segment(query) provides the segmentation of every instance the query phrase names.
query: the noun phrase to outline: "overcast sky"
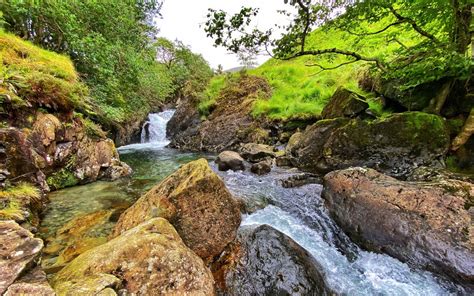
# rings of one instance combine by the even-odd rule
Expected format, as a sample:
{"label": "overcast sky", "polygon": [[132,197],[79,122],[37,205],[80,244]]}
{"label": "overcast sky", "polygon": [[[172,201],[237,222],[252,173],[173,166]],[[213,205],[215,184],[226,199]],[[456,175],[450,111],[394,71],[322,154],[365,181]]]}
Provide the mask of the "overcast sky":
{"label": "overcast sky", "polygon": [[[259,27],[268,28],[273,27],[274,24],[283,22],[286,20],[276,12],[280,9],[288,8],[288,5],[284,5],[283,0],[178,0],[166,0],[162,9],[163,18],[157,20],[157,24],[160,30],[160,36],[165,37],[172,40],[177,39],[190,46],[193,51],[202,54],[206,60],[210,63],[211,67],[216,68],[220,63],[226,69],[239,66],[239,62],[235,56],[228,53],[225,49],[213,47],[213,39],[207,38],[202,26],[204,25],[208,8],[221,9],[231,13],[238,12],[242,6],[250,6],[260,8],[260,13],[256,21]],[[260,56],[258,62],[263,62],[269,58],[268,56]]]}

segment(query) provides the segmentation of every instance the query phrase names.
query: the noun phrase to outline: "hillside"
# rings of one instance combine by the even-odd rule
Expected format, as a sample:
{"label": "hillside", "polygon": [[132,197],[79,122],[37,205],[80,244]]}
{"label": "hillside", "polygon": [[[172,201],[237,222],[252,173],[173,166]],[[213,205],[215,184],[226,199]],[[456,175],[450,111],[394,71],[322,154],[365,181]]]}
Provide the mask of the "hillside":
{"label": "hillside", "polygon": [[[371,65],[362,61],[345,65],[331,70],[323,70],[314,64],[318,64],[326,68],[334,67],[349,61],[346,57],[337,55],[322,57],[301,57],[287,61],[271,59],[256,69],[247,72],[251,74],[265,77],[273,88],[273,96],[268,100],[257,100],[253,110],[253,116],[264,116],[274,119],[286,120],[291,119],[305,119],[319,117],[323,108],[337,88],[341,86],[371,98],[371,95],[360,89],[357,81],[362,78]],[[333,27],[328,29],[324,27],[314,31],[307,40],[308,49],[317,48],[344,48],[350,51],[356,51],[364,55],[376,57],[394,57],[403,43],[406,47],[413,43],[414,36],[395,28],[388,29],[384,34],[360,37],[348,33]],[[214,103],[214,98],[227,79],[219,75],[212,80],[199,106],[201,113],[206,114],[208,107]],[[387,20],[366,26],[366,29],[376,31],[387,24]],[[374,110],[380,112],[381,106],[370,99],[369,103]],[[393,36],[397,36],[395,41]]]}

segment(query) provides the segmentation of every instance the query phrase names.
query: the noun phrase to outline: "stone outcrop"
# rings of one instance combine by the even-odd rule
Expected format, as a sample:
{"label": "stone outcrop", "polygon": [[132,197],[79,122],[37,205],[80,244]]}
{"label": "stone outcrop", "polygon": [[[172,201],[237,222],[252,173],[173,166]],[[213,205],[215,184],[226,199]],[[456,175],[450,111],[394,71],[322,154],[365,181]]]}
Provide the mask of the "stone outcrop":
{"label": "stone outcrop", "polygon": [[276,154],[273,147],[268,145],[255,143],[245,143],[247,144],[243,144],[240,148],[240,153],[243,158],[250,162],[255,163],[262,161],[268,158],[275,158]]}
{"label": "stone outcrop", "polygon": [[34,238],[32,233],[18,225],[15,221],[0,221],[0,295],[9,290],[12,294],[16,289],[20,289],[21,282],[16,283],[21,277],[21,275],[26,273],[34,267],[43,247],[42,239]]}
{"label": "stone outcrop", "polygon": [[100,179],[113,179],[130,174],[132,170],[119,160],[119,156],[112,141],[106,138],[98,126],[87,125],[79,118],[73,118],[59,114],[55,115],[36,112],[33,117],[33,124],[20,127],[0,128],[0,169],[9,172],[8,178],[17,181],[23,180],[36,184],[45,190],[62,188],[68,186],[90,182]]}
{"label": "stone outcrop", "polygon": [[43,296],[52,296],[56,295],[53,289],[49,284],[45,273],[38,266],[27,273],[8,287],[7,291],[2,295],[7,296],[28,295]]}
{"label": "stone outcrop", "polygon": [[58,295],[112,295],[116,294],[151,295],[214,295],[214,283],[211,272],[207,269],[202,260],[185,245],[174,228],[167,220],[160,218],[153,218],[125,232],[107,243],[85,252],[75,259],[55,276],[51,282]]}
{"label": "stone outcrop", "polygon": [[183,102],[179,105],[175,114],[168,124],[167,131],[167,135],[172,139],[169,146],[183,150],[201,151],[220,152],[226,150],[234,150],[238,147],[240,143],[247,143],[251,142],[264,143],[268,139],[270,131],[264,123],[254,119],[251,114],[253,105],[257,98],[262,99],[269,98],[271,94],[271,89],[268,83],[264,78],[246,75],[243,75],[228,82],[226,86],[220,93],[216,99],[216,104],[210,108],[209,114],[205,120],[201,120],[197,108],[196,104],[191,101]]}
{"label": "stone outcrop", "polygon": [[331,291],[327,286],[324,279],[324,274],[317,261],[304,249],[289,237],[268,225],[248,226],[241,229],[235,242],[228,246],[223,254],[212,267],[217,286],[223,295],[331,295]]}
{"label": "stone outcrop", "polygon": [[324,108],[322,112],[322,119],[331,119],[335,118],[342,117],[354,118],[364,113],[364,112],[369,106],[364,98],[355,93],[343,88],[338,88]]}
{"label": "stone outcrop", "polygon": [[218,169],[221,171],[234,170],[232,171],[245,170],[244,160],[237,152],[231,151],[222,151],[218,156],[215,161],[218,166]]}
{"label": "stone outcrop", "polygon": [[394,114],[386,118],[371,121],[341,118],[320,121],[308,127],[303,133],[292,136],[287,147],[286,152],[293,164],[303,170],[314,173],[326,173],[334,170],[357,166],[367,166],[396,177],[407,177],[413,169],[422,166],[440,167],[449,147],[449,135],[443,119],[439,116],[418,112],[406,112],[404,113]]}
{"label": "stone outcrop", "polygon": [[421,267],[451,277],[460,282],[472,283],[474,279],[474,242],[472,217],[473,213],[472,202],[474,195],[474,185],[470,183],[448,179],[431,182],[412,182],[400,181],[371,169],[354,168],[331,172],[325,176],[323,196],[332,217],[352,239],[368,249],[386,253],[414,266]]}
{"label": "stone outcrop", "polygon": [[234,239],[241,220],[241,217],[238,204],[231,195],[223,182],[212,170],[205,159],[201,159],[186,164],[142,196],[136,203],[122,214],[113,232],[113,236],[117,236],[131,228],[154,217],[162,217],[169,220],[177,230],[186,245],[207,262],[221,253],[225,246]]}

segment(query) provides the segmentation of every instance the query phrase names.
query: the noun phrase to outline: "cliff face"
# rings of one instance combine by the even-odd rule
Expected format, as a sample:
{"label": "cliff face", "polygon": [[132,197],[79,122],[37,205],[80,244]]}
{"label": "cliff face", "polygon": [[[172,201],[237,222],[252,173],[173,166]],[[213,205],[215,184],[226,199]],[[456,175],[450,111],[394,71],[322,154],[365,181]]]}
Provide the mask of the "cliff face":
{"label": "cliff face", "polygon": [[91,123],[78,118],[68,118],[62,114],[49,114],[38,111],[29,115],[32,122],[29,126],[10,126],[0,129],[0,168],[5,179],[15,182],[26,181],[36,184],[46,191],[94,181],[98,179],[115,179],[130,173],[130,168],[119,160],[118,154],[112,141],[104,136],[100,129],[92,130]]}

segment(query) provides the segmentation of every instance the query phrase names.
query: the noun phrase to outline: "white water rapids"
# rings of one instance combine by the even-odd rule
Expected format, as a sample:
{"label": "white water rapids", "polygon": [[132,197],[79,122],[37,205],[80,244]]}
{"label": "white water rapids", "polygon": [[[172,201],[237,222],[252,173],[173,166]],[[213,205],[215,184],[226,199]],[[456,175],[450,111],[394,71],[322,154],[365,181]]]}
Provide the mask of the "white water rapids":
{"label": "white water rapids", "polygon": [[[241,198],[248,204],[264,208],[244,217],[241,225],[254,225],[267,224],[286,234],[311,253],[323,268],[327,282],[333,290],[342,295],[460,295],[467,294],[463,289],[428,272],[411,268],[407,265],[387,255],[368,252],[361,249],[350,240],[329,216],[321,196],[322,186],[314,184],[307,185],[297,188],[282,188],[280,181],[296,172],[280,168],[274,168],[271,173],[265,176],[259,176],[246,172],[218,172],[214,164],[210,161],[212,167],[220,175],[233,195]],[[159,166],[162,160],[176,159],[181,153],[171,149],[164,148],[168,143],[166,136],[166,125],[175,111],[171,110],[151,115],[142,133],[142,144],[128,145],[119,149],[123,154],[144,153],[157,156],[153,159],[154,166]]]}

